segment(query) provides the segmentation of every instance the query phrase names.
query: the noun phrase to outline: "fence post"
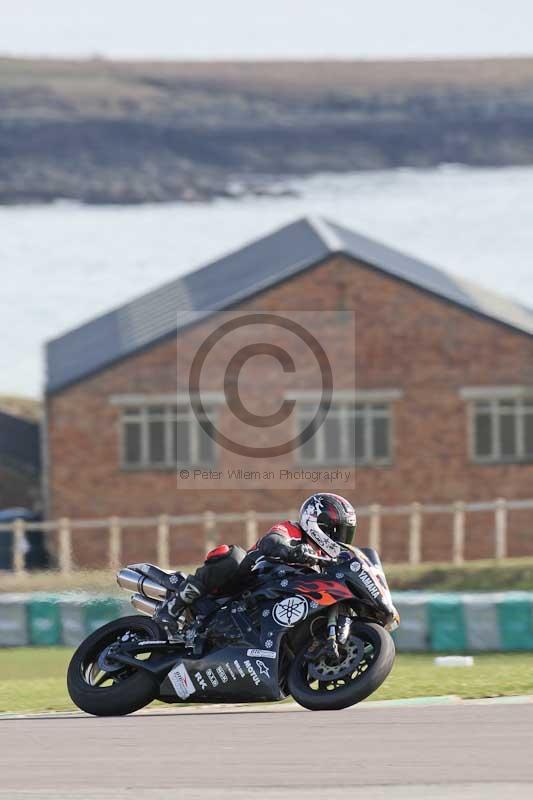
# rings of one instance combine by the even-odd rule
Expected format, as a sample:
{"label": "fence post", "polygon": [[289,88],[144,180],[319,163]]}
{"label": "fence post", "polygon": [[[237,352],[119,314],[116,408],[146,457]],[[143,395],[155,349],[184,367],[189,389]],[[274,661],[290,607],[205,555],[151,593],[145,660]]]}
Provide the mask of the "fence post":
{"label": "fence post", "polygon": [[506,499],[501,498],[496,501],[495,514],[495,559],[504,559],[507,555],[507,537],[508,511]]}
{"label": "fence post", "polygon": [[247,549],[251,549],[257,541],[258,537],[258,524],[257,520],[256,511],[251,510],[246,513],[246,519],[245,523],[246,529],[245,533],[246,537],[246,545]]}
{"label": "fence post", "polygon": [[453,531],[452,560],[455,565],[460,565],[464,563],[465,529],[465,505],[463,501],[458,501],[454,503]]}
{"label": "fence post", "polygon": [[169,524],[168,515],[164,514],[159,516],[158,520],[157,535],[157,555],[158,565],[163,569],[168,569],[170,564],[169,547]]}
{"label": "fence post", "polygon": [[115,516],[110,518],[109,537],[109,569],[116,571],[120,568],[121,552],[121,527],[119,518]]}
{"label": "fence post", "polygon": [[67,518],[61,518],[59,521],[59,564],[60,572],[64,574],[68,574],[72,572],[72,558],[71,533],[70,520]]}
{"label": "fence post", "polygon": [[13,526],[13,567],[15,574],[21,574],[25,572],[25,555],[27,547],[27,543],[25,537],[25,523],[23,519],[15,519]]}
{"label": "fence post", "polygon": [[410,524],[409,535],[409,563],[412,565],[418,565],[421,560],[421,541],[422,519],[421,504],[416,502],[411,504]]}
{"label": "fence post", "polygon": [[215,538],[216,534],[215,529],[215,514],[211,511],[206,511],[204,514],[204,539],[206,552],[208,552],[216,546],[216,542]]}
{"label": "fence post", "polygon": [[381,548],[381,506],[378,504],[374,504],[370,506],[370,516],[369,539],[369,546],[379,552]]}

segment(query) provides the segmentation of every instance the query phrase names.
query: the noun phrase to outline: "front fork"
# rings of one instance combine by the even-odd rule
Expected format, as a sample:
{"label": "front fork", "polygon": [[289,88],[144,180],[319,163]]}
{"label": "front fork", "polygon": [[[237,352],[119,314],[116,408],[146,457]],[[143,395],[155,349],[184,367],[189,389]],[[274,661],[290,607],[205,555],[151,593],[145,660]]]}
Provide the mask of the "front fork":
{"label": "front fork", "polygon": [[346,609],[340,604],[335,604],[330,608],[328,613],[327,630],[326,653],[327,657],[338,662],[340,659],[340,647],[343,647],[347,642],[350,632],[352,618]]}

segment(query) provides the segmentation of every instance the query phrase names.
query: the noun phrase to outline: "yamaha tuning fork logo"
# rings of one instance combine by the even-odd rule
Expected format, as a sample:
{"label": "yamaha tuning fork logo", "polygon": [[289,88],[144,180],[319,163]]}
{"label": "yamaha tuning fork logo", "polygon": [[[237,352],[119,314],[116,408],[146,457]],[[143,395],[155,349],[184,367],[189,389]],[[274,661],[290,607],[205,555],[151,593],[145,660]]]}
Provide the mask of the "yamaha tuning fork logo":
{"label": "yamaha tuning fork logo", "polygon": [[294,596],[285,599],[277,603],[274,607],[272,613],[273,618],[280,626],[287,627],[291,627],[307,617],[308,611],[308,602],[303,596]]}

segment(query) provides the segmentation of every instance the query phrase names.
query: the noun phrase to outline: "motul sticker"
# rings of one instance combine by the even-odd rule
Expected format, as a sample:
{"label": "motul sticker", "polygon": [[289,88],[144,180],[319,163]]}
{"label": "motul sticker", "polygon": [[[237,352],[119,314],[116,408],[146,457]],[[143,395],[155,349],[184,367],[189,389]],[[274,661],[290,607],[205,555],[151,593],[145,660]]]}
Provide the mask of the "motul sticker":
{"label": "motul sticker", "polygon": [[194,694],[196,690],[192,681],[184,665],[180,663],[171,670],[168,674],[170,680],[178,697],[183,700],[187,699],[190,695]]}
{"label": "motul sticker", "polygon": [[257,674],[254,668],[249,660],[245,660],[244,665],[246,668],[255,685],[259,685],[260,683],[260,679]]}

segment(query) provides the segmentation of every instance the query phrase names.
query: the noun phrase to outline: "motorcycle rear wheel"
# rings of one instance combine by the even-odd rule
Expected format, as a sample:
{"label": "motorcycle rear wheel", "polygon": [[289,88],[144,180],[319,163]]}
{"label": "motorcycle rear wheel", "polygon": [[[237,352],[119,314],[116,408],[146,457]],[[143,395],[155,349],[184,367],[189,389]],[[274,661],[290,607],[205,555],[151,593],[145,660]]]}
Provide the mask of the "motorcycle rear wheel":
{"label": "motorcycle rear wheel", "polygon": [[[384,682],[393,667],[395,656],[395,647],[391,636],[383,627],[375,623],[366,623],[353,621],[344,659],[339,665],[323,662],[316,664],[313,669],[304,657],[311,642],[307,640],[303,647],[297,652],[289,670],[287,682],[289,691],[296,702],[309,710],[338,710],[357,704],[370,695]],[[336,670],[343,677],[335,678]],[[349,660],[353,658],[353,669]]]}
{"label": "motorcycle rear wheel", "polygon": [[158,625],[150,619],[140,616],[127,616],[102,626],[83,641],[75,652],[68,667],[67,684],[69,695],[76,706],[87,713],[98,716],[119,716],[131,713],[144,707],[158,697],[158,681],[144,669],[127,666],[122,667],[110,665],[109,672],[101,668],[99,660],[107,647],[127,633],[132,634],[146,640],[157,640],[161,638],[161,632]]}

